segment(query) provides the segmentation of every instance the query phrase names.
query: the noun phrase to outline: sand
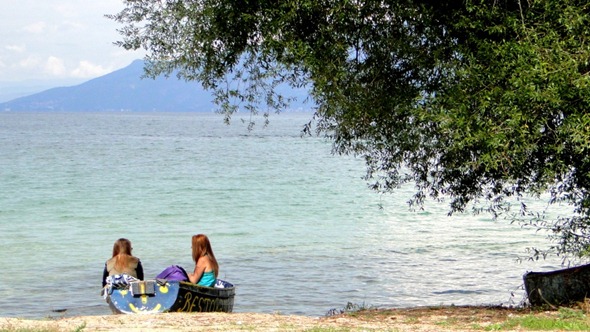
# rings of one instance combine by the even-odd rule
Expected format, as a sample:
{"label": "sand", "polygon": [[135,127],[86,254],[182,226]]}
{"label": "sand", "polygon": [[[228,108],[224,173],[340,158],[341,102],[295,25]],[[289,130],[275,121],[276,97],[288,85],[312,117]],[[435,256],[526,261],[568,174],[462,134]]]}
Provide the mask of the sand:
{"label": "sand", "polygon": [[483,330],[493,324],[500,324],[513,317],[521,315],[554,315],[554,312],[539,312],[533,313],[529,310],[485,307],[452,307],[433,307],[381,310],[366,310],[362,312],[323,317],[314,317],[274,314],[248,313],[176,313],[125,315],[86,316],[57,318],[37,320],[13,318],[0,318],[0,329],[16,331],[25,329],[42,330],[49,332],[60,331],[114,331],[127,332],[150,331],[162,332],[168,331],[333,331],[466,331]]}

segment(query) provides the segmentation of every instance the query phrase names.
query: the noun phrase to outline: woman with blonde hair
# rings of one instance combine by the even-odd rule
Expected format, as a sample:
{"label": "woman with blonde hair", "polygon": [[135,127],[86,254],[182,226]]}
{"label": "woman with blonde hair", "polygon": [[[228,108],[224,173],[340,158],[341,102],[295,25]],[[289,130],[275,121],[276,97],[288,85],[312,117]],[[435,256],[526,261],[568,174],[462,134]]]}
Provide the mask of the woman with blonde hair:
{"label": "woman with blonde hair", "polygon": [[115,275],[126,274],[134,277],[142,281],[144,277],[143,268],[140,259],[132,255],[132,249],[131,242],[127,239],[121,238],[114,242],[112,257],[106,261],[103,273],[103,280],[102,282],[103,288],[106,284],[106,280],[108,276]]}
{"label": "woman with blonde hair", "polygon": [[202,234],[192,235],[192,257],[195,263],[194,273],[188,274],[190,282],[195,283],[201,286],[212,287],[214,286],[218,275],[219,266],[215,257],[209,240],[206,235]]}

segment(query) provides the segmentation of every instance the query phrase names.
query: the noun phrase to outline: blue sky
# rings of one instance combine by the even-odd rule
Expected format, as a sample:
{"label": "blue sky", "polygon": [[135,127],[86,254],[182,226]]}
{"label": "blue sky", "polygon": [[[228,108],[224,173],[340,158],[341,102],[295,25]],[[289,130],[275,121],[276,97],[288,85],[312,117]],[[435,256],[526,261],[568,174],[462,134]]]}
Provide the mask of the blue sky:
{"label": "blue sky", "polygon": [[128,65],[135,59],[142,58],[142,53],[127,51],[112,44],[121,36],[115,30],[121,26],[103,16],[115,13],[124,8],[123,0],[3,0],[0,3],[0,82],[45,81],[86,80],[103,75]]}

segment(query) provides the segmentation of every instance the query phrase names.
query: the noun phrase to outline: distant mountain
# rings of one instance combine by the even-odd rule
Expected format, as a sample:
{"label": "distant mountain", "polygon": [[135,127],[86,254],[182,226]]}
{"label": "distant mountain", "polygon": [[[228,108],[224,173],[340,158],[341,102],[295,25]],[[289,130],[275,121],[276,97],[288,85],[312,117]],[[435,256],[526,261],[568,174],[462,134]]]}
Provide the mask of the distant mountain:
{"label": "distant mountain", "polygon": [[[0,103],[0,111],[56,111],[75,112],[98,111],[143,111],[178,112],[209,112],[216,109],[211,92],[204,90],[198,82],[187,82],[179,79],[173,75],[168,78],[162,76],[155,79],[146,78],[142,79],[144,62],[140,60],[136,60],[128,66],[108,74],[74,86],[53,88],[41,92]],[[294,111],[308,111],[312,107],[304,102],[308,93],[304,90],[294,90],[282,87],[282,93],[298,99],[290,104],[290,109]]]}
{"label": "distant mountain", "polygon": [[96,111],[167,111],[184,112],[191,111],[208,112],[214,108],[211,93],[203,89],[199,83],[180,80],[173,76],[169,78],[159,77],[155,79],[142,78],[144,61],[136,60],[128,66],[108,74],[74,86],[53,88],[31,95],[14,99],[0,104],[0,111],[64,111],[73,112]]}
{"label": "distant mountain", "polygon": [[82,79],[55,79],[53,80],[36,80],[14,81],[0,81],[0,103],[6,102],[17,98],[34,94],[58,86],[71,86],[83,83],[86,80]]}

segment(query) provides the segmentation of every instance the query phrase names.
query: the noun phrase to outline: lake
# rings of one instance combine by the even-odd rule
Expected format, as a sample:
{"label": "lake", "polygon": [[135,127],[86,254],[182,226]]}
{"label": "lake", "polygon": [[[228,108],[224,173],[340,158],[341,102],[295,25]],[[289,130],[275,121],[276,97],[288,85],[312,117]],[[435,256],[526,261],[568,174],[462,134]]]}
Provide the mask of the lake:
{"label": "lake", "polygon": [[124,236],[132,241],[135,255],[142,259],[146,277],[154,277],[168,265],[178,264],[192,271],[191,235],[201,233],[208,234],[220,266],[220,278],[237,285],[234,311],[320,316],[350,303],[374,307],[403,307],[429,305],[470,304],[518,305],[524,298],[522,275],[528,271],[558,268],[559,259],[519,262],[527,247],[546,247],[545,236],[503,219],[493,220],[487,215],[456,215],[448,218],[446,204],[428,203],[423,211],[410,211],[406,202],[412,194],[412,185],[383,196],[366,188],[363,161],[354,157],[331,155],[331,143],[320,137],[300,137],[302,127],[312,116],[308,113],[271,115],[269,127],[263,128],[261,119],[251,132],[238,114],[229,126],[223,124],[221,115],[208,113],[20,113],[0,112],[0,264],[4,274],[0,281],[0,316],[35,317],[107,314],[111,312],[100,294],[102,270],[116,239]]}

